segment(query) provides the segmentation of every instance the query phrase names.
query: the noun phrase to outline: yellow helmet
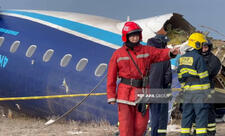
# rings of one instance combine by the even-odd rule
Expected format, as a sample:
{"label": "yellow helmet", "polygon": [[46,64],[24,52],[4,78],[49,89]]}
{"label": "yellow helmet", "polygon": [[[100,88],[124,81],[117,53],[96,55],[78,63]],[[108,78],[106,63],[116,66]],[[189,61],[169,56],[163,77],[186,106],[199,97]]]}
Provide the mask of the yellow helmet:
{"label": "yellow helmet", "polygon": [[207,42],[206,37],[202,34],[197,32],[192,34],[191,34],[189,38],[188,39],[188,45],[192,47],[197,50],[201,49],[204,42],[205,44]]}

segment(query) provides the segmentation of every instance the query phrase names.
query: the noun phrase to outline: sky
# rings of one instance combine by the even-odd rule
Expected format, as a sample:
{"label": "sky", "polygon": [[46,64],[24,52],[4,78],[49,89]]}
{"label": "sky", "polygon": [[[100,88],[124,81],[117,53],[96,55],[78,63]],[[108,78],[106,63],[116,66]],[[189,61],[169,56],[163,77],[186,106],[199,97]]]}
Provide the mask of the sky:
{"label": "sky", "polygon": [[[214,29],[221,33],[225,34],[225,0],[0,0],[0,5],[1,9],[27,9],[44,10],[63,11],[83,13],[88,14],[107,17],[110,18],[117,19],[122,21],[126,21],[127,16],[130,16],[130,20],[140,19],[175,12],[183,15],[186,20],[188,21],[199,30],[207,31],[206,29],[202,29],[199,25],[204,25]],[[225,40],[225,37],[218,34],[212,31],[211,31],[209,36],[219,39]]]}

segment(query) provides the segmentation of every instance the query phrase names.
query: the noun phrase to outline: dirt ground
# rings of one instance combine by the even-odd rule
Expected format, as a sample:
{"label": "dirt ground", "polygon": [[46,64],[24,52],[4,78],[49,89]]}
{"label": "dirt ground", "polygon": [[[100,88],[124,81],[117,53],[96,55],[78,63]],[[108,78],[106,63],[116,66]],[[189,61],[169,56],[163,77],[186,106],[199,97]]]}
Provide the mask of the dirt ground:
{"label": "dirt ground", "polygon": [[[84,123],[73,121],[62,121],[58,123],[58,122],[45,128],[44,124],[48,121],[47,120],[35,118],[33,117],[28,117],[25,115],[16,113],[16,116],[14,112],[14,117],[10,119],[5,116],[2,116],[2,112],[0,115],[0,136],[114,136],[118,129],[116,126],[112,126],[108,123],[103,121],[103,122],[98,123],[92,122],[88,123]],[[167,136],[179,136],[179,132],[180,126],[178,125],[172,125],[168,126],[168,132]],[[217,124],[217,132],[216,136],[224,136],[225,134],[225,123],[219,123],[221,124]]]}
{"label": "dirt ground", "polygon": [[88,123],[84,123],[73,121],[61,121],[51,125],[47,127],[44,124],[49,120],[40,119],[32,117],[28,117],[25,115],[16,113],[16,116],[14,112],[13,114],[13,118],[9,118],[0,114],[0,136],[78,136],[76,135],[83,136],[113,136],[116,131],[117,131],[117,127],[116,126],[112,126],[108,123],[103,121],[99,123],[93,122]]}

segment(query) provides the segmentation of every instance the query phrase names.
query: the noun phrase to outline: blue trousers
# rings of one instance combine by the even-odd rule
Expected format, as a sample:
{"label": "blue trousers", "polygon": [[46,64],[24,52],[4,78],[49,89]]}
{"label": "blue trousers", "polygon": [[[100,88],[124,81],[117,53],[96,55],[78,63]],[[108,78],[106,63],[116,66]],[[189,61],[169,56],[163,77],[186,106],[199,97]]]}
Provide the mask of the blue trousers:
{"label": "blue trousers", "polygon": [[[199,136],[207,136],[208,115],[208,112],[209,104],[203,103],[205,96],[206,95],[200,94],[190,94],[192,95],[188,95],[184,96],[184,102],[182,108],[183,110],[182,114],[181,129],[181,136],[188,136],[192,135],[190,134],[193,121],[193,119],[195,120],[196,124],[196,135]],[[196,103],[196,102],[200,102],[201,103]],[[189,103],[186,103],[187,102]]]}
{"label": "blue trousers", "polygon": [[168,121],[168,103],[152,103],[150,106],[150,129],[149,127],[151,135],[152,136],[166,136],[167,125]]}
{"label": "blue trousers", "polygon": [[[208,135],[206,136],[215,136],[216,132],[216,120],[215,122],[216,118],[215,108],[214,104],[209,104],[208,116],[208,120],[207,133]],[[194,132],[193,136],[196,136],[196,128],[195,119],[194,122],[193,126]]]}

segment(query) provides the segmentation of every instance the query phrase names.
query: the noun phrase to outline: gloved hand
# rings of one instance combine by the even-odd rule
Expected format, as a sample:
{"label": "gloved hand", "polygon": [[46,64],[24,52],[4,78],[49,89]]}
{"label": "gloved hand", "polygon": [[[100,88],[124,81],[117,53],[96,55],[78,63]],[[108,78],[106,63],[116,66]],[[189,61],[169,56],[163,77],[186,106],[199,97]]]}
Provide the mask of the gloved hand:
{"label": "gloved hand", "polygon": [[139,112],[143,113],[142,114],[142,116],[145,116],[147,110],[146,106],[148,105],[145,103],[138,103],[137,107]]}

